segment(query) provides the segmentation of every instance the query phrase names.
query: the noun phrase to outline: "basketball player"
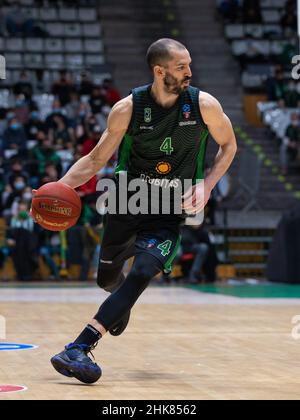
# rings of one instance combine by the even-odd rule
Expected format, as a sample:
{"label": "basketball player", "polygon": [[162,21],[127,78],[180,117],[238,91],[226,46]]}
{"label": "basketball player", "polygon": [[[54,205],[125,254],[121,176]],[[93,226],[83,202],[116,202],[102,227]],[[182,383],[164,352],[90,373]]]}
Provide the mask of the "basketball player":
{"label": "basketball player", "polygon": [[[190,54],[183,44],[171,39],[160,39],[150,46],[147,53],[147,61],[153,73],[154,80],[151,85],[133,89],[132,94],[116,103],[108,117],[108,126],[96,147],[86,156],[77,161],[60,181],[74,188],[84,184],[104,166],[120,145],[119,156],[116,172],[116,181],[125,170],[129,179],[142,179],[150,184],[156,179],[163,189],[170,180],[199,179],[203,177],[204,157],[208,132],[220,146],[214,164],[204,182],[204,203],[192,206],[201,184],[195,182],[194,186],[186,193],[183,208],[185,213],[191,212],[198,213],[202,211],[210,196],[212,190],[231,164],[236,152],[236,139],[229,119],[224,113],[220,104],[214,97],[189,85],[192,75]],[[110,293],[93,319],[85,328],[74,342],[66,346],[65,350],[51,359],[54,368],[63,375],[75,378],[84,383],[94,383],[101,377],[101,368],[89,358],[88,354],[108,331],[115,336],[120,335],[125,329],[128,323],[131,309],[152,278],[163,270],[169,271],[179,245],[179,228],[183,218],[177,214],[113,214],[107,213],[104,221],[105,229],[101,250],[101,255],[97,281],[99,286]],[[126,279],[122,271],[124,263],[131,256],[135,257],[132,267]]]}

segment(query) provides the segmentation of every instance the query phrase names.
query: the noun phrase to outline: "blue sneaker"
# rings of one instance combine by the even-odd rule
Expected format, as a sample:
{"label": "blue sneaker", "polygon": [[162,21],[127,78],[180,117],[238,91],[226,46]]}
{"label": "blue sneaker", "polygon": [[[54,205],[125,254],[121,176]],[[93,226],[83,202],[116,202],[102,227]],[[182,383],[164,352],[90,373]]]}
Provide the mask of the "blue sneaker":
{"label": "blue sneaker", "polygon": [[70,377],[74,377],[80,381],[84,383],[90,384],[98,381],[102,374],[101,368],[87,356],[95,346],[92,348],[86,345],[82,344],[77,344],[71,343],[65,347],[65,350],[51,358],[51,362],[56,371],[65,376]]}

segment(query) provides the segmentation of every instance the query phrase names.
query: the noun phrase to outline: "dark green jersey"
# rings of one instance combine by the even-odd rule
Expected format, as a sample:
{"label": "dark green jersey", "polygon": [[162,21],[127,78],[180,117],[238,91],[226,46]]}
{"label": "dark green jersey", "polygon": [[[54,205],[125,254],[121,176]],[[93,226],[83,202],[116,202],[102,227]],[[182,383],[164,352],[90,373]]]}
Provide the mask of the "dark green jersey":
{"label": "dark green jersey", "polygon": [[191,86],[179,96],[175,104],[169,108],[164,108],[155,101],[151,94],[151,85],[134,88],[132,92],[133,100],[133,112],[130,124],[119,150],[118,164],[116,170],[117,174],[123,171],[127,171],[128,179],[140,178],[150,183],[154,181],[162,187],[176,187],[176,180],[194,179],[203,179],[204,161],[208,130],[202,118],[199,108],[199,89]]}

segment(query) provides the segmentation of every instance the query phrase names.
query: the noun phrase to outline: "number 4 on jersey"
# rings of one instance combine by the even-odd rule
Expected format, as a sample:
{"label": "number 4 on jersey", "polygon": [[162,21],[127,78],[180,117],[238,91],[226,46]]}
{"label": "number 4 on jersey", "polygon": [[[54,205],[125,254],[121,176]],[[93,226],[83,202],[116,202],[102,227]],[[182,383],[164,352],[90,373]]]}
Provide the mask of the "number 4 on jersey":
{"label": "number 4 on jersey", "polygon": [[163,142],[160,148],[160,151],[164,152],[168,155],[171,155],[174,150],[174,148],[172,146],[172,141],[171,137],[167,137]]}
{"label": "number 4 on jersey", "polygon": [[159,245],[158,246],[157,248],[161,251],[162,256],[165,256],[169,254],[170,252],[170,250],[172,245],[172,241],[168,240],[165,241]]}

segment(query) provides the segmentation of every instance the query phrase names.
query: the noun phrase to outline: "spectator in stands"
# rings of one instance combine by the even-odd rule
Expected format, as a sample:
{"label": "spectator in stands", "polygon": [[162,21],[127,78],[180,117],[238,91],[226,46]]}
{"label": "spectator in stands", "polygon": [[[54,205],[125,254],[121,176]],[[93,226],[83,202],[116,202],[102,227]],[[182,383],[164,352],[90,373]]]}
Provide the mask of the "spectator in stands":
{"label": "spectator in stands", "polygon": [[24,95],[22,94],[21,94],[16,97],[14,113],[15,113],[15,116],[22,125],[23,125],[27,124],[30,116],[30,102],[26,100]]}
{"label": "spectator in stands", "polygon": [[62,106],[60,100],[56,99],[53,102],[52,107],[52,111],[47,117],[45,122],[48,128],[52,128],[56,126],[56,124],[54,121],[55,116],[58,115],[62,115],[65,120],[66,125],[67,123],[67,119],[65,110]]}
{"label": "spectator in stands", "polygon": [[81,79],[80,84],[78,90],[80,95],[85,95],[90,96],[92,93],[94,85],[89,76],[86,72],[83,72],[81,75]]}
{"label": "spectator in stands", "polygon": [[283,98],[288,86],[284,78],[284,74],[283,70],[281,66],[278,66],[275,71],[275,73],[274,77],[270,77],[267,81],[267,92],[268,100],[271,101],[278,101]]}
{"label": "spectator in stands", "polygon": [[47,163],[53,163],[56,167],[60,175],[61,166],[60,165],[60,159],[58,155],[54,149],[51,141],[43,131],[39,131],[37,134],[38,145],[32,150],[32,154],[33,158],[37,161],[38,169],[38,173],[40,177],[44,176]]}
{"label": "spectator in stands", "polygon": [[216,275],[217,258],[214,246],[211,241],[208,233],[203,226],[186,226],[188,225],[182,227],[181,234],[182,234],[181,249],[181,254],[180,255],[183,262],[185,260],[184,256],[191,255],[192,261],[192,265],[188,275],[188,282],[192,284],[198,284],[204,277],[207,282],[215,281]]}
{"label": "spectator in stands", "polygon": [[41,178],[41,183],[44,184],[51,182],[57,182],[59,178],[58,175],[58,171],[56,165],[53,163],[47,163],[45,166],[45,170],[43,175]]}
{"label": "spectator in stands", "polygon": [[75,89],[74,83],[73,82],[68,76],[68,74],[66,70],[61,70],[60,73],[60,78],[52,85],[52,89],[51,90],[54,95],[57,95],[62,106],[64,106],[70,102],[71,98],[71,94]]}
{"label": "spectator in stands", "polygon": [[26,180],[23,176],[19,176],[15,178],[13,185],[7,184],[1,198],[2,204],[3,216],[8,219],[13,216],[14,216],[15,204],[16,203],[20,202],[23,194],[27,185]]}
{"label": "spectator in stands", "polygon": [[26,182],[27,183],[29,179],[29,175],[24,169],[24,167],[22,161],[18,158],[14,158],[11,163],[11,167],[8,171],[5,176],[5,183],[10,185],[12,188],[17,178],[22,177]]}
{"label": "spectator in stands", "polygon": [[54,146],[56,150],[71,149],[75,143],[75,138],[74,129],[71,127],[67,127],[65,119],[62,115],[56,114],[53,118],[54,127],[49,129],[48,134],[50,140],[52,145]]}
{"label": "spectator in stands", "polygon": [[239,11],[239,4],[238,0],[220,0],[218,3],[217,7],[224,19],[230,23],[234,23],[237,19]]}
{"label": "spectator in stands", "polygon": [[242,11],[243,23],[250,24],[254,24],[261,23],[262,21],[261,11],[260,4],[260,0],[244,0],[243,2]]}
{"label": "spectator in stands", "polygon": [[90,153],[94,148],[98,142],[102,134],[102,131],[100,126],[98,125],[94,125],[91,129],[89,135],[89,137],[84,141],[81,153],[82,155],[83,156],[84,156]]}
{"label": "spectator in stands", "polygon": [[21,9],[18,1],[15,2],[11,10],[7,14],[5,18],[6,22],[6,27],[8,32],[11,36],[15,36],[18,34],[24,34],[27,36],[34,36],[34,20],[25,16]]}
{"label": "spectator in stands", "polygon": [[288,41],[284,46],[282,52],[280,56],[280,60],[283,65],[291,66],[292,59],[297,53],[298,44],[297,41],[297,37],[294,33],[290,33],[287,37]]}
{"label": "spectator in stands", "polygon": [[287,1],[286,4],[285,8],[285,12],[281,19],[281,24],[284,28],[285,29],[290,29],[296,32],[297,30],[297,6],[295,1]]}
{"label": "spectator in stands", "polygon": [[53,232],[48,231],[44,229],[39,229],[38,233],[39,245],[39,253],[42,257],[44,261],[50,269],[50,275],[49,280],[55,280],[59,279],[59,268],[54,259],[54,255],[60,255],[60,238],[58,234]]}
{"label": "spectator in stands", "polygon": [[26,99],[31,99],[33,91],[32,83],[30,81],[28,74],[25,70],[22,70],[19,77],[19,81],[13,86],[13,93],[17,96],[21,94],[23,94]]}
{"label": "spectator in stands", "polygon": [[296,84],[294,80],[291,80],[288,85],[288,89],[285,91],[284,96],[285,106],[289,108],[295,108],[297,107],[299,103],[300,97],[299,93],[297,91]]}
{"label": "spectator in stands", "polygon": [[106,105],[106,93],[101,86],[95,86],[93,89],[89,103],[91,107],[92,113],[96,115],[96,114],[100,114],[104,105]]}
{"label": "spectator in stands", "polygon": [[3,146],[4,154],[6,150],[7,151],[12,151],[15,153],[10,153],[10,155],[17,154],[22,157],[26,156],[26,142],[27,140],[24,128],[17,118],[12,118],[9,122],[8,127],[5,131],[3,135]]}
{"label": "spectator in stands", "polygon": [[7,242],[11,249],[11,253],[17,275],[18,280],[23,281],[32,280],[34,272],[38,268],[37,253],[37,237],[34,232],[34,223],[29,214],[29,209],[27,204],[21,201],[19,204],[17,215],[11,219],[11,230],[9,228]]}
{"label": "spectator in stands", "polygon": [[30,114],[30,117],[28,122],[25,126],[25,130],[26,134],[28,140],[36,140],[37,138],[37,133],[40,131],[45,131],[46,129],[46,124],[41,120],[40,113],[38,109],[39,108],[33,108]]}
{"label": "spectator in stands", "polygon": [[121,96],[119,92],[114,86],[113,80],[109,78],[107,78],[103,80],[103,84],[102,86],[105,93],[105,99],[107,104],[111,107],[121,99]]}
{"label": "spectator in stands", "polygon": [[287,176],[289,167],[290,162],[295,160],[298,155],[300,141],[300,138],[299,113],[295,112],[291,114],[291,124],[287,127],[284,139],[282,141],[280,148],[280,159],[282,174]]}

